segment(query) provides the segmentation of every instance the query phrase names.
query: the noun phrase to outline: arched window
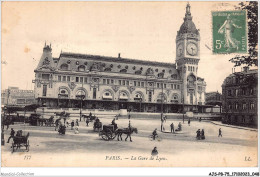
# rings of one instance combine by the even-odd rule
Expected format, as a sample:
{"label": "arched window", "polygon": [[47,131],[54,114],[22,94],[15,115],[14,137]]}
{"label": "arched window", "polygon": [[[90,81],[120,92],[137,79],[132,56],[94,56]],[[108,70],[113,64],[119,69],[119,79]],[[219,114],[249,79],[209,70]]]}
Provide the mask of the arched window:
{"label": "arched window", "polygon": [[69,97],[69,93],[67,89],[60,89],[59,92],[58,97],[61,98],[68,98]]}
{"label": "arched window", "polygon": [[68,70],[68,65],[66,64],[62,64],[60,67],[61,70]]}
{"label": "arched window", "polygon": [[190,87],[194,87],[195,85],[195,83],[196,79],[194,75],[190,75],[190,77],[189,75],[187,79],[188,83],[189,88]]}
{"label": "arched window", "polygon": [[143,99],[143,97],[141,93],[135,93],[134,98],[135,101],[142,101]]}
{"label": "arched window", "polygon": [[111,92],[109,91],[105,91],[102,96],[102,99],[105,100],[112,100],[113,98],[113,96]]}
{"label": "arched window", "polygon": [[76,99],[85,99],[86,98],[86,94],[84,90],[78,90],[76,93]]}
{"label": "arched window", "polygon": [[167,102],[167,98],[165,94],[161,93],[157,96],[157,102],[160,103],[162,102],[163,99],[163,102]]}
{"label": "arched window", "polygon": [[119,99],[122,100],[128,100],[129,99],[128,96],[127,92],[123,91],[121,91],[119,95]]}
{"label": "arched window", "polygon": [[80,65],[78,68],[78,71],[85,71],[85,66],[84,65]]}
{"label": "arched window", "polygon": [[174,103],[178,103],[178,98],[179,98],[178,94],[173,94],[171,98],[171,102]]}

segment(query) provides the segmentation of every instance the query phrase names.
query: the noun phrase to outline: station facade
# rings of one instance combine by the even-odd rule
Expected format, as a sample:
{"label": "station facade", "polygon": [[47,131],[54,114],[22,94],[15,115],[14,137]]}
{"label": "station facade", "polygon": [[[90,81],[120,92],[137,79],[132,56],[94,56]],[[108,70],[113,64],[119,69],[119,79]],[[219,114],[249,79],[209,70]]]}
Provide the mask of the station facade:
{"label": "station facade", "polygon": [[188,111],[194,111],[203,112],[205,103],[205,95],[206,83],[203,78],[197,76],[200,57],[200,34],[192,20],[189,3],[186,8],[186,12],[183,23],[177,33],[176,40],[176,62],[168,63],[122,58],[119,53],[117,57],[113,57],[61,52],[58,58],[53,58],[51,45],[45,44],[41,58],[35,72],[35,97],[39,104],[49,107],[78,108],[93,109],[106,109],[113,110],[126,109],[138,112],[155,112],[180,113]]}

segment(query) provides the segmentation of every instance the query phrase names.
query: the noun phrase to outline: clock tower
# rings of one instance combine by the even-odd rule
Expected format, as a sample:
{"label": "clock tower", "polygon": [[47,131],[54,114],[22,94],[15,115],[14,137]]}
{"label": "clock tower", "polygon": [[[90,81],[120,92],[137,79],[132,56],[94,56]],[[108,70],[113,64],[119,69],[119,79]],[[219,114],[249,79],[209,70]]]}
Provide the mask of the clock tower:
{"label": "clock tower", "polygon": [[184,104],[193,105],[188,108],[186,108],[186,111],[192,111],[194,106],[198,104],[197,97],[197,77],[198,65],[200,58],[200,36],[199,31],[196,27],[192,20],[192,18],[190,10],[190,4],[188,3],[186,7],[186,11],[183,24],[181,25],[180,29],[177,33],[176,40],[176,60],[177,68],[179,72],[183,82],[182,83],[182,99],[184,99]]}

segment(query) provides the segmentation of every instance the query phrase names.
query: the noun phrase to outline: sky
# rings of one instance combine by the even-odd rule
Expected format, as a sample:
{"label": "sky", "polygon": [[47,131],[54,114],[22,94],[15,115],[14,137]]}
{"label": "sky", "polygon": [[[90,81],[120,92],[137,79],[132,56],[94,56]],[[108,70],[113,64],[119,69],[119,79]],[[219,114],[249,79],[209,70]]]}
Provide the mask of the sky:
{"label": "sky", "polygon": [[[122,58],[130,58],[151,61],[155,61],[175,63],[176,49],[175,38],[185,15],[185,9],[187,2],[2,2],[2,36],[1,55],[2,89],[6,89],[9,86],[16,86],[22,89],[34,89],[32,81],[35,77],[34,70],[37,66],[41,56],[45,41],[49,44],[51,43],[53,57],[58,57],[61,51],[66,52],[110,56],[116,57],[120,52]],[[211,12],[221,10],[234,10],[234,6],[238,4],[237,2],[190,2],[193,21],[200,32],[200,59],[198,72],[198,76],[204,78],[207,84],[206,92],[215,91],[222,91],[221,86],[225,78],[232,73],[233,64],[228,61],[234,54],[225,55],[221,54],[217,55],[212,53],[212,21]],[[236,71],[241,71],[241,68],[236,68]]]}

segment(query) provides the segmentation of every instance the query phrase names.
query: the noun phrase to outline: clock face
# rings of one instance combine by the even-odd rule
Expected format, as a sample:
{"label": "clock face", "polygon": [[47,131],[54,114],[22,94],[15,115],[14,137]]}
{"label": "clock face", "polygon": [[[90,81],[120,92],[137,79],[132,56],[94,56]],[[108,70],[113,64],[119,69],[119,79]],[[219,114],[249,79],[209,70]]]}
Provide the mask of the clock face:
{"label": "clock face", "polygon": [[197,55],[198,49],[197,50],[197,45],[194,43],[188,43],[187,48],[187,52],[188,54],[193,56],[196,55]]}
{"label": "clock face", "polygon": [[177,48],[177,55],[178,57],[182,56],[184,48],[183,50],[183,44],[179,44]]}

